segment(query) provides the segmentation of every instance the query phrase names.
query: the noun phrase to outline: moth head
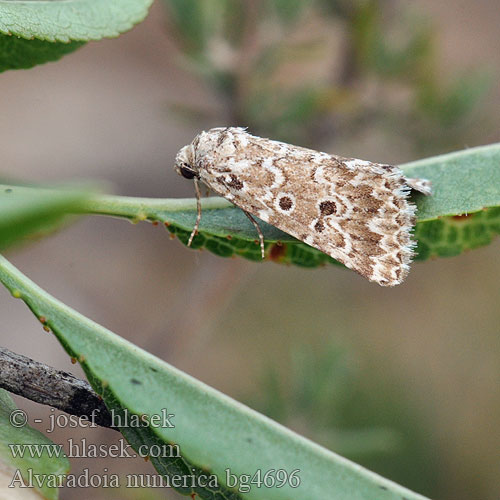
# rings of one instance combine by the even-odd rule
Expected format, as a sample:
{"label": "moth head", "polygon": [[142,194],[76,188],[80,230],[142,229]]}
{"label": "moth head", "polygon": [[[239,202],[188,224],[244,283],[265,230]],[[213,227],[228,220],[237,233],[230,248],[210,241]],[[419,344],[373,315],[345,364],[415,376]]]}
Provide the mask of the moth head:
{"label": "moth head", "polygon": [[193,179],[195,177],[199,177],[199,174],[195,164],[195,160],[194,149],[192,145],[187,145],[181,149],[178,153],[176,157],[175,164],[175,169],[177,173],[185,178],[189,179]]}

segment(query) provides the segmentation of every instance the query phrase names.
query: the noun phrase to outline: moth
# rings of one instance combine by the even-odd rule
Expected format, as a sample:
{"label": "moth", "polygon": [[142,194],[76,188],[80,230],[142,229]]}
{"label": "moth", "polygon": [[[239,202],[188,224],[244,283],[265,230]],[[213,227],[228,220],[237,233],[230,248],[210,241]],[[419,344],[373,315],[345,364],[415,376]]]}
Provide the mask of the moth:
{"label": "moth", "polygon": [[410,188],[430,195],[430,182],[423,179],[408,179],[398,167],[341,157],[252,135],[242,128],[226,127],[201,132],[193,141],[178,152],[175,162],[175,170],[185,178],[194,180],[198,210],[196,223],[188,243],[189,246],[198,229],[201,217],[201,183],[242,209],[254,225],[259,236],[262,254],[264,259],[264,239],[255,216],[332,257],[372,281],[384,286],[393,286],[402,282],[408,273],[415,246],[410,234],[415,224],[416,206],[408,200]]}

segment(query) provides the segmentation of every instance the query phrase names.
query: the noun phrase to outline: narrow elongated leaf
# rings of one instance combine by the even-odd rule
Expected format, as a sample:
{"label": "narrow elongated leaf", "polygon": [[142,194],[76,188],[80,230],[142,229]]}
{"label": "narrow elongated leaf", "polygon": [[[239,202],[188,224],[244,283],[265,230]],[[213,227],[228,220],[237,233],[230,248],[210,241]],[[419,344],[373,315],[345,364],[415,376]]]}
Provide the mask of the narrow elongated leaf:
{"label": "narrow elongated leaf", "polygon": [[[143,445],[152,450],[151,446],[178,445],[181,456],[161,456],[156,452],[151,454],[151,461],[160,473],[168,477],[194,475],[197,481],[204,474],[217,476],[217,486],[177,486],[178,490],[185,494],[197,493],[202,499],[219,500],[235,500],[241,498],[269,500],[315,500],[322,498],[333,500],[422,500],[423,497],[362,468],[298,435],[193,378],[119,337],[53,298],[23,275],[4,258],[0,256],[0,279],[15,297],[22,298],[37,317],[44,316],[48,325],[69,354],[79,360],[90,382],[110,409],[122,415],[126,409],[132,415],[152,418],[166,413],[175,416],[163,424],[137,427],[131,426],[120,429],[137,451]],[[252,476],[258,471],[264,476],[269,470],[267,486],[258,487],[253,483],[249,492],[228,488],[228,473],[240,478],[246,475]],[[271,476],[276,478],[277,470],[282,470],[288,479],[282,487],[273,486]]]}
{"label": "narrow elongated leaf", "polygon": [[84,202],[92,195],[88,192],[62,189],[52,191],[33,188],[26,188],[15,186],[0,185],[0,249],[4,249],[9,246],[29,237],[38,237],[51,232],[64,221],[64,216],[76,212],[84,206]]}
{"label": "narrow elongated leaf", "polygon": [[[37,495],[29,494],[30,490],[20,490],[27,495],[17,494],[8,486],[19,487],[24,479],[24,484],[29,484],[30,475],[45,480],[40,487],[37,481],[33,479],[33,487],[46,499],[54,500],[58,499],[58,489],[49,485],[49,477],[56,481],[69,472],[69,463],[61,448],[38,431],[23,423],[28,416],[24,411],[17,409],[9,394],[1,388],[0,391],[0,498],[41,498]],[[29,450],[33,452],[34,456],[30,456]]]}

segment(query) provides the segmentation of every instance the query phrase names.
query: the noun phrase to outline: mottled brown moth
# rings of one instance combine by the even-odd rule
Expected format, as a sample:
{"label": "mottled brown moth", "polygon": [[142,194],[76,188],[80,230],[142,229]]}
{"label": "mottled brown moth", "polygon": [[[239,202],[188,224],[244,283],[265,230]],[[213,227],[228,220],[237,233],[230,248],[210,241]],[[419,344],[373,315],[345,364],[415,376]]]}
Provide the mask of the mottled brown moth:
{"label": "mottled brown moth", "polygon": [[188,244],[197,232],[201,216],[200,183],[204,184],[242,209],[255,226],[258,233],[264,259],[264,241],[255,216],[329,255],[372,281],[384,286],[391,286],[401,283],[409,271],[415,244],[410,235],[414,226],[416,206],[407,199],[411,188],[430,195],[430,184],[427,180],[406,178],[400,169],[393,166],[340,157],[309,149],[251,135],[242,128],[227,127],[211,129],[196,136],[192,143],[182,148],[176,156],[175,168],[180,175],[194,180],[198,205],[198,216]]}

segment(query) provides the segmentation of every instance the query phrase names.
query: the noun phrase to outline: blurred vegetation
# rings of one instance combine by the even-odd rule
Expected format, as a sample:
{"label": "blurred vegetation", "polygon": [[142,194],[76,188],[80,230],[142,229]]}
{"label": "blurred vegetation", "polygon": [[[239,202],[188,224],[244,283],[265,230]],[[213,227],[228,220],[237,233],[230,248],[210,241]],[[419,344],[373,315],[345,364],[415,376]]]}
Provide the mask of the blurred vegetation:
{"label": "blurred vegetation", "polygon": [[326,345],[317,346],[301,345],[290,350],[289,363],[285,370],[279,370],[274,365],[265,367],[260,385],[252,396],[247,397],[250,406],[259,411],[349,459],[399,483],[432,497],[437,497],[437,457],[420,417],[411,407],[403,386],[398,386],[397,382],[374,375],[374,371],[355,353],[329,340]]}
{"label": "blurred vegetation", "polygon": [[[488,86],[486,74],[469,71],[446,83],[442,82],[435,47],[436,31],[428,20],[415,12],[408,3],[383,0],[164,0],[168,13],[169,35],[180,50],[180,63],[216,91],[224,103],[224,124],[248,126],[253,133],[318,148],[347,137],[358,136],[368,129],[379,129],[393,135],[403,130],[406,138],[423,154],[463,148],[465,136],[470,140],[473,122],[481,111],[478,105]],[[221,110],[200,109],[177,105],[172,107],[178,112],[210,127],[214,122],[214,115],[221,119]]]}

